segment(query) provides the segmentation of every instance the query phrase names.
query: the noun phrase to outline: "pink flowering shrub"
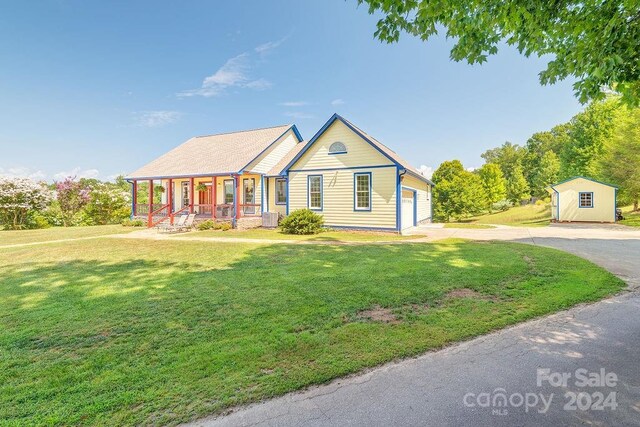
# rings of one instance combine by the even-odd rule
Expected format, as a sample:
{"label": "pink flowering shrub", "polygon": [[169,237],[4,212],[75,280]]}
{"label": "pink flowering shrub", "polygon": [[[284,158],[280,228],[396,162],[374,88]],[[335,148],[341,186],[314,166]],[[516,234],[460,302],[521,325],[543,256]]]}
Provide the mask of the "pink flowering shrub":
{"label": "pink flowering shrub", "polygon": [[56,193],[56,197],[60,207],[63,224],[65,226],[70,226],[75,224],[77,217],[82,209],[91,201],[91,191],[90,187],[77,180],[73,177],[67,177],[65,180],[55,183]]}
{"label": "pink flowering shrub", "polygon": [[24,228],[30,214],[44,210],[53,200],[53,194],[46,186],[40,183],[36,183],[28,178],[4,178],[0,177],[0,224],[7,228],[16,229]]}

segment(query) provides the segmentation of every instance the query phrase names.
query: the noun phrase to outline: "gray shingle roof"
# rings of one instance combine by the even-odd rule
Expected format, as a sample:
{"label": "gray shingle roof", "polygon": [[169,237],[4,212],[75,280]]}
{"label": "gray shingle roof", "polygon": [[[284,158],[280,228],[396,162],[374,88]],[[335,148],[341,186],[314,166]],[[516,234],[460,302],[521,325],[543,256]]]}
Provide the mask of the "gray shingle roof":
{"label": "gray shingle roof", "polygon": [[253,160],[294,125],[283,125],[275,127],[203,136],[194,137],[135,171],[126,177],[130,179],[136,179],[170,177],[204,176],[210,174],[224,174],[239,171]]}

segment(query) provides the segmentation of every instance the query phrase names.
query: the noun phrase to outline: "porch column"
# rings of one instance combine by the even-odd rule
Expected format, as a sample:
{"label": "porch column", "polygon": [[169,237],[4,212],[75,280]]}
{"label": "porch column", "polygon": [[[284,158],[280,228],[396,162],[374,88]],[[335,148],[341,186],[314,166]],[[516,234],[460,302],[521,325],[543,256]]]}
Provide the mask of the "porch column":
{"label": "porch column", "polygon": [[194,187],[194,179],[192,176],[190,179],[190,189],[189,187],[190,194],[189,192],[190,198],[190,213],[193,214],[194,212],[194,204],[195,200]]}
{"label": "porch column", "polygon": [[170,218],[170,224],[172,225],[174,224],[173,209],[173,180],[170,178],[168,181],[167,198],[168,210],[168,214]]}
{"label": "porch column", "polygon": [[149,180],[148,201],[149,205],[148,216],[148,227],[151,227],[153,222],[152,214],[153,210],[153,191],[154,193],[153,184],[153,180]]}
{"label": "porch column", "polygon": [[237,219],[241,217],[240,206],[240,178],[239,174],[234,176],[236,191],[236,197],[234,197],[234,204],[235,218]]}
{"label": "porch column", "polygon": [[137,212],[137,180],[133,180],[132,183],[132,209],[131,218],[135,217]]}
{"label": "porch column", "polygon": [[213,176],[215,177],[212,177],[212,190],[211,188],[212,196],[211,194],[212,209],[211,213],[212,219],[215,219],[216,204],[217,186],[217,177]]}

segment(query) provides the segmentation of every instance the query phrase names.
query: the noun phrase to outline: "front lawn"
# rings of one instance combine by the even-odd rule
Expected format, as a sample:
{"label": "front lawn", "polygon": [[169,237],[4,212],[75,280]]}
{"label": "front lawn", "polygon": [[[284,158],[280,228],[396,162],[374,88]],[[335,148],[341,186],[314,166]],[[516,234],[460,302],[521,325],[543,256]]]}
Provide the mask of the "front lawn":
{"label": "front lawn", "polygon": [[624,220],[617,222],[620,224],[636,227],[640,227],[640,211],[633,211],[633,206],[623,208],[623,212]]}
{"label": "front lawn", "polygon": [[255,228],[257,229],[239,230],[229,230],[225,231],[215,230],[199,231],[175,235],[183,237],[211,237],[234,238],[256,239],[273,240],[291,240],[349,242],[371,242],[382,241],[409,240],[424,237],[416,235],[400,235],[396,233],[373,232],[363,231],[326,231],[318,234],[310,235],[299,235],[287,234],[278,229]]}
{"label": "front lawn", "polygon": [[127,233],[137,229],[130,227],[124,227],[120,225],[105,225],[103,226],[89,226],[67,227],[55,227],[43,229],[29,230],[0,230],[0,246],[18,244],[37,242],[43,242],[59,240],[92,237],[114,234]]}
{"label": "front lawn", "polygon": [[586,301],[594,301],[621,290],[623,282],[586,260],[551,249],[510,243],[446,241],[429,244],[409,243],[398,245],[310,245],[217,243],[192,241],[130,239],[97,239],[0,250],[0,420],[11,425],[155,425],[174,424],[316,384],[392,360],[411,356]]}

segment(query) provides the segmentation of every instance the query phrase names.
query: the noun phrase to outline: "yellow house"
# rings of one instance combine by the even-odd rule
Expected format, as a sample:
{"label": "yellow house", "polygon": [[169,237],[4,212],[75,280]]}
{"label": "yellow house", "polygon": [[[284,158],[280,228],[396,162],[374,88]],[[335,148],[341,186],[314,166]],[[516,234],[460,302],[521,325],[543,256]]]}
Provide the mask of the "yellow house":
{"label": "yellow house", "polygon": [[547,190],[551,193],[552,205],[552,219],[556,222],[616,222],[616,205],[617,187],[585,177],[575,177],[553,185]]}
{"label": "yellow house", "polygon": [[[152,226],[186,213],[194,214],[200,219],[228,220],[237,225],[260,226],[263,213],[276,213],[283,217],[298,209],[310,209],[322,215],[327,226],[334,228],[387,230],[396,232],[431,220],[431,195],[432,183],[393,151],[335,113],[312,139],[305,143],[295,125],[291,125],[198,137],[193,138],[132,173],[126,178],[132,185],[132,216],[146,220]],[[138,204],[137,191],[140,182],[145,182],[152,193],[148,203]],[[153,203],[153,190],[161,192],[160,203]]]}

